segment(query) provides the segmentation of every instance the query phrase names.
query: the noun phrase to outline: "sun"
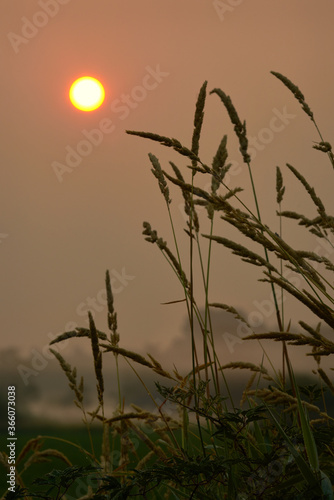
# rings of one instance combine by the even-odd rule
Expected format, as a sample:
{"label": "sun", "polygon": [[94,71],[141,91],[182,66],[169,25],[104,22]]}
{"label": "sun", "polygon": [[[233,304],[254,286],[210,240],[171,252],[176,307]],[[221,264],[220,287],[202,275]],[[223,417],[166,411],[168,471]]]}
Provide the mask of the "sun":
{"label": "sun", "polygon": [[100,81],[95,78],[88,76],[84,76],[74,81],[70,88],[69,97],[71,102],[77,109],[88,112],[88,111],[92,111],[100,107],[104,100],[105,96],[105,91],[103,86]]}

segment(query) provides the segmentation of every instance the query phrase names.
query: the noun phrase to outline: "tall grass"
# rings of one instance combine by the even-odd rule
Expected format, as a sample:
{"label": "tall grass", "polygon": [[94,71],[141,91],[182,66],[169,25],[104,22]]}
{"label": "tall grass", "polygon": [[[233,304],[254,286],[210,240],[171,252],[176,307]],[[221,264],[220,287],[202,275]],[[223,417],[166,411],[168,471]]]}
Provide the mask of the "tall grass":
{"label": "tall grass", "polygon": [[[97,408],[93,411],[85,411],[83,379],[78,385],[75,372],[58,353],[54,352],[76,396],[76,404],[83,413],[83,420],[89,432],[93,421],[102,424],[101,450],[98,454],[91,439],[91,449],[85,452],[91,463],[90,469],[78,471],[73,466],[38,482],[40,488],[49,481],[49,492],[39,490],[39,498],[66,498],[56,486],[65,476],[74,480],[95,473],[96,488],[88,488],[84,498],[101,499],[113,498],[182,499],[332,499],[334,475],[334,433],[333,418],[326,409],[325,392],[334,395],[334,386],[330,374],[323,369],[320,361],[334,353],[334,342],[320,332],[321,322],[334,329],[333,287],[330,275],[334,270],[333,261],[308,250],[297,250],[283,238],[284,218],[293,219],[308,231],[332,245],[330,237],[334,230],[334,220],[301,172],[287,162],[286,167],[308,193],[317,214],[311,219],[294,211],[282,210],[285,190],[282,169],[276,166],[277,214],[279,218],[280,235],[262,221],[248,146],[246,122],[241,120],[229,96],[217,88],[209,93],[219,98],[227,112],[239,143],[240,153],[249,175],[249,184],[254,200],[254,210],[244,202],[241,187],[230,188],[224,180],[232,164],[228,162],[227,135],[223,137],[209,166],[199,157],[199,149],[207,92],[207,81],[200,90],[196,105],[191,146],[187,147],[175,139],[148,132],[126,131],[131,135],[152,140],[179,153],[186,165],[181,168],[171,161],[169,171],[163,168],[155,155],[149,154],[151,169],[164,199],[172,230],[172,243],[168,244],[146,220],[143,224],[144,239],[156,246],[170,266],[182,289],[189,322],[189,355],[192,365],[190,373],[168,372],[153,356],[140,354],[121,347],[109,274],[105,273],[108,304],[108,335],[97,330],[92,315],[89,313],[89,329],[81,328],[66,332],[50,343],[55,344],[69,338],[84,337],[90,338],[97,386]],[[251,327],[233,305],[211,301],[212,249],[222,245],[246,262],[262,269],[262,282],[270,286],[274,299],[277,329],[266,333],[253,333],[245,338],[248,342],[269,339],[282,344],[282,366],[273,366],[265,350],[260,366],[244,361],[222,365],[215,343],[212,316],[213,308],[223,309]],[[132,405],[132,411],[126,411],[121,386],[121,375],[118,363],[119,357],[124,358],[133,371],[138,383],[143,385],[157,410],[153,412]],[[289,345],[309,347],[310,369],[317,373],[317,384],[304,387],[298,384],[289,355]],[[334,163],[331,145],[324,140],[311,110],[299,88],[281,74],[272,72],[296,98],[315,127],[321,140],[312,147],[327,155],[332,167]],[[104,386],[103,367],[112,352],[116,366],[118,405],[112,415],[106,415]],[[298,328],[285,323],[283,292],[310,310],[319,324],[315,327],[300,320]],[[186,219],[187,259],[183,258],[185,243],[177,237],[170,194],[170,188],[179,189],[182,194]],[[248,370],[251,376],[238,406],[224,374],[229,369]],[[158,402],[137,370],[142,365],[159,377],[156,387],[160,395]],[[222,236],[223,223],[231,225],[245,238],[245,245]],[[286,277],[286,268],[302,276],[304,286],[298,287]],[[210,230],[202,233],[199,207],[204,207]],[[178,419],[166,409],[166,402],[176,407]],[[247,238],[257,245],[258,252],[248,249]],[[210,189],[202,189],[202,178],[210,180]],[[204,306],[197,301],[201,288],[204,293]],[[195,325],[200,327],[201,341],[195,336]],[[199,262],[200,278],[195,273],[195,262]]]}

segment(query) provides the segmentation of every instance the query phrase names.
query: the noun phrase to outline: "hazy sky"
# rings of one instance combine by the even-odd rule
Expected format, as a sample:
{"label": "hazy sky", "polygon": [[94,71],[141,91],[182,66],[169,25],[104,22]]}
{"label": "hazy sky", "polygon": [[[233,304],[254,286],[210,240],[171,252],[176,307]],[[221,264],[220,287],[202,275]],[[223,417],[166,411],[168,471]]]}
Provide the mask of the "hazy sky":
{"label": "hazy sky", "polygon": [[[326,156],[311,149],[313,142],[319,139],[311,123],[291,94],[269,71],[274,70],[287,76],[301,88],[326,138],[332,140],[334,70],[333,63],[334,33],[332,27],[334,4],[329,0],[314,2],[292,0],[277,2],[270,1],[148,0],[98,0],[26,0],[22,2],[2,0],[0,10],[2,75],[1,80],[1,134],[2,142],[0,246],[1,278],[1,327],[0,348],[17,347],[31,361],[33,349],[43,352],[52,336],[74,326],[85,326],[88,308],[93,311],[99,328],[106,329],[106,311],[103,291],[105,272],[109,268],[112,278],[122,346],[145,353],[148,348],[162,354],[176,345],[183,333],[186,310],[184,304],[160,305],[182,298],[182,290],[158,249],[145,241],[142,235],[142,221],[148,221],[172,246],[172,237],[164,202],[150,168],[147,154],[151,152],[158,156],[165,169],[171,159],[189,176],[186,159],[155,143],[125,134],[125,129],[149,131],[176,138],[190,147],[196,98],[203,82],[208,79],[208,91],[218,87],[230,95],[242,120],[246,118],[248,133],[254,147],[253,170],[264,221],[277,231],[275,192],[275,167],[280,164],[287,188],[285,209],[300,209],[305,204],[308,216],[315,213],[301,187],[284,166],[287,161],[301,170],[324,198],[331,213],[332,183],[325,180],[332,172]],[[243,263],[221,246],[215,245],[210,301],[228,303],[273,325],[275,317],[270,311],[270,290],[266,285],[256,283],[262,272]],[[245,187],[243,198],[253,208],[248,175],[238,152],[238,145],[225,110],[217,95],[210,95],[207,102],[200,154],[207,163],[211,162],[222,136],[227,132],[230,160],[235,162],[235,174],[229,185]],[[73,108],[68,99],[68,90],[74,79],[86,74],[100,78],[106,89],[106,101],[96,112],[84,113]],[[182,201],[178,192],[171,188],[172,209],[184,261],[187,267],[187,239],[183,232]],[[289,242],[299,248],[305,243],[313,251],[319,242],[286,223],[283,230]],[[286,318],[299,314],[295,320],[305,318],[304,310],[286,300]],[[217,221],[215,234],[232,234],[229,228]],[[235,345],[234,360],[246,352]],[[202,211],[204,233],[208,227]],[[233,351],[225,349],[227,362]]]}

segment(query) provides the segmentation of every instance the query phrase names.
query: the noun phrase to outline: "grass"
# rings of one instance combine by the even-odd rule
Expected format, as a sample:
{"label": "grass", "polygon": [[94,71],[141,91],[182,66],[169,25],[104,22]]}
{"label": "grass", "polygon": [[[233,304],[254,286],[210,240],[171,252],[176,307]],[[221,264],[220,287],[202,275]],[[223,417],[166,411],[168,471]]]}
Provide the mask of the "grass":
{"label": "grass", "polygon": [[[324,371],[321,360],[334,354],[334,341],[321,333],[321,323],[334,328],[333,261],[308,250],[298,250],[282,237],[285,218],[291,219],[332,246],[330,237],[334,230],[334,219],[301,172],[287,162],[286,167],[309,196],[315,212],[313,219],[294,211],[283,210],[285,189],[282,169],[276,166],[276,196],[280,235],[262,221],[248,146],[246,122],[241,120],[229,96],[219,89],[211,90],[212,98],[219,98],[229,117],[238,140],[241,157],[248,171],[250,188],[254,199],[254,210],[244,203],[241,187],[231,188],[224,182],[231,165],[228,161],[227,134],[222,138],[210,167],[198,156],[207,92],[207,82],[203,83],[197,101],[190,149],[175,139],[148,132],[126,131],[131,135],[155,141],[178,152],[185,164],[182,169],[170,161],[169,171],[163,169],[157,157],[149,153],[149,161],[165,203],[171,226],[172,246],[163,239],[147,220],[143,224],[143,234],[148,242],[156,246],[168,263],[180,285],[189,321],[189,354],[192,364],[191,372],[168,371],[149,354],[138,353],[122,348],[117,328],[117,319],[108,270],[105,281],[108,303],[108,334],[97,330],[93,318],[89,312],[89,327],[66,332],[51,342],[52,346],[68,338],[85,337],[90,340],[96,380],[97,404],[94,411],[86,411],[84,396],[84,381],[56,350],[52,349],[75,396],[75,403],[81,411],[87,434],[87,443],[82,442],[80,454],[89,462],[86,466],[76,458],[69,461],[59,442],[54,448],[43,450],[30,443],[18,466],[18,483],[29,488],[26,493],[4,498],[69,498],[79,481],[87,486],[80,499],[125,499],[133,497],[149,499],[311,499],[333,499],[334,467],[333,454],[334,434],[333,417],[330,413],[334,389],[330,371]],[[210,278],[213,273],[211,252],[226,248],[246,262],[259,268],[260,280],[270,287],[274,300],[277,328],[270,332],[256,333],[233,305],[212,301],[210,294]],[[251,333],[246,338],[247,342],[267,340],[280,343],[282,350],[282,366],[274,366],[263,347],[263,361],[258,365],[243,361],[222,365],[216,348],[211,316],[212,308],[224,309],[246,324]],[[151,412],[133,405],[130,411],[126,410],[118,361],[120,356],[130,365],[138,384],[145,386],[148,399],[155,404],[155,411]],[[298,101],[319,135],[319,142],[312,147],[326,156],[334,169],[334,159],[330,143],[326,143],[301,90],[281,73],[271,73],[282,82]],[[308,347],[309,370],[317,374],[316,384],[303,386],[297,381],[289,354],[289,345]],[[103,368],[112,357],[116,365],[118,405],[112,415],[106,415]],[[283,294],[300,303],[314,314],[316,327],[300,320],[296,328],[285,320]],[[63,466],[35,479],[34,487],[24,482],[23,469],[29,469],[32,454],[35,462],[52,457],[62,461]],[[170,194],[171,188],[181,190],[184,202],[186,244],[177,237]],[[231,370],[248,370],[250,377],[238,406],[234,400],[225,374]],[[139,364],[157,376],[156,387],[160,396],[159,402],[146,386],[138,370]],[[232,225],[245,240],[243,244],[224,237],[224,224]],[[285,270],[293,271],[303,279],[303,286],[297,288]],[[203,210],[199,214],[198,207],[204,207],[209,222],[208,231],[201,233]],[[195,324],[200,326],[201,342],[195,339]],[[96,424],[100,425],[100,438],[97,446]],[[196,298],[203,293],[204,305]],[[2,462],[6,465],[6,455],[3,451]],[[188,249],[186,260],[183,253],[186,245]],[[199,264],[200,276],[194,271]],[[169,411],[172,404],[175,414]]]}
{"label": "grass", "polygon": [[[80,450],[89,448],[89,438],[86,431],[82,426],[68,427],[53,427],[49,425],[44,427],[39,426],[37,431],[34,427],[20,430],[17,443],[18,449],[23,450],[29,442],[30,444],[30,450],[28,450],[23,460],[28,466],[24,471],[24,466],[18,467],[23,481],[28,488],[32,487],[32,482],[37,476],[47,474],[53,468],[62,467],[65,463],[61,456],[57,457],[45,454],[43,458],[39,455],[42,451],[54,449],[56,445],[58,451],[69,461],[65,465],[77,464],[78,465],[87,465],[87,455]],[[100,429],[96,428],[92,431],[94,440],[98,446],[100,439]],[[1,475],[5,478],[5,469],[1,463]],[[1,493],[5,493],[4,484]],[[30,466],[28,461],[30,459]],[[44,458],[44,461],[40,459]]]}

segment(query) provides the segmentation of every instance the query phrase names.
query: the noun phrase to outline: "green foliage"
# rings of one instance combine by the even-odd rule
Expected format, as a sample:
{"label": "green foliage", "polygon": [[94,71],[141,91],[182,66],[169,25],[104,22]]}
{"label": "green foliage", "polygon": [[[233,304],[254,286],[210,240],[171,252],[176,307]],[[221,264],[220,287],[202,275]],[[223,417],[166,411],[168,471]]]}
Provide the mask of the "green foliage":
{"label": "green foliage", "polygon": [[88,466],[75,466],[60,470],[53,470],[44,477],[36,478],[33,483],[40,486],[47,486],[48,488],[42,492],[41,490],[30,493],[34,498],[42,498],[46,500],[57,500],[63,498],[66,493],[74,482],[80,478],[86,477],[97,471],[98,467]]}

